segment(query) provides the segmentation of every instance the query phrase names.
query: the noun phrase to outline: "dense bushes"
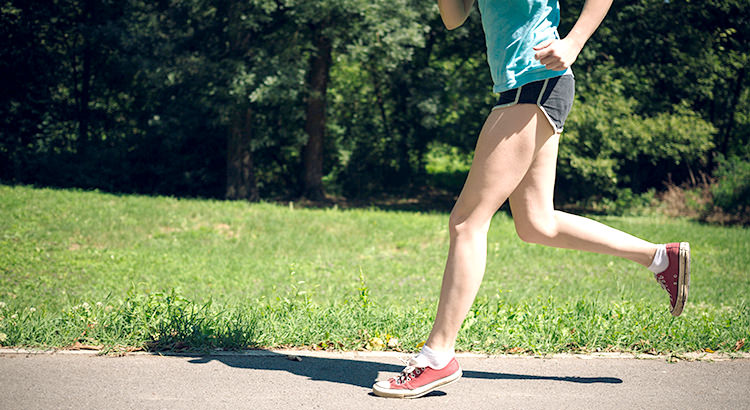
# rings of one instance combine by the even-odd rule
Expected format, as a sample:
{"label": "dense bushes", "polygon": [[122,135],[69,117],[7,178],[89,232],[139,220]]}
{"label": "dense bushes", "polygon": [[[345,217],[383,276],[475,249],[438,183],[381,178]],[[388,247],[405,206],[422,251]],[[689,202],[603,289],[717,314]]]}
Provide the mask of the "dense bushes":
{"label": "dense bushes", "polygon": [[726,158],[720,157],[716,174],[718,179],[711,189],[713,196],[713,203],[727,213],[736,215],[750,223],[750,160],[737,157]]}
{"label": "dense bushes", "polygon": [[566,202],[584,199],[614,198],[619,190],[627,188],[637,192],[644,192],[652,188],[662,188],[664,181],[669,179],[684,181],[692,170],[706,169],[716,129],[696,113],[683,105],[674,106],[667,112],[655,113],[649,116],[639,114],[636,100],[626,96],[622,81],[612,76],[615,69],[610,67],[598,70],[579,85],[576,101],[565,127],[560,148],[558,198]]}

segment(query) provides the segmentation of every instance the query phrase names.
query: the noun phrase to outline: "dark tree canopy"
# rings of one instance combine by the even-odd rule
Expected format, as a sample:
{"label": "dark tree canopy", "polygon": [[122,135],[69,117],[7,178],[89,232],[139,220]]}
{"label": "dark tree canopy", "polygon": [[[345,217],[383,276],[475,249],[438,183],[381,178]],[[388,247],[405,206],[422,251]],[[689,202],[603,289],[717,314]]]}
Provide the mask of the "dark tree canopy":
{"label": "dark tree canopy", "polygon": [[[2,182],[105,189],[120,192],[251,199],[305,196],[316,200],[330,194],[362,198],[386,192],[408,195],[424,190],[431,182],[426,167],[427,159],[454,146],[458,153],[469,153],[493,100],[479,13],[475,10],[462,28],[446,31],[433,2],[406,0],[253,0],[242,2],[223,0],[120,1],[106,0],[7,0],[0,10],[0,122],[0,178]],[[607,18],[576,61],[577,99],[561,143],[558,200],[573,201],[616,196],[623,189],[639,192],[711,174],[724,159],[750,157],[749,61],[750,5],[745,1],[686,1],[642,0],[615,3]],[[563,1],[562,36],[573,26],[584,0]]]}

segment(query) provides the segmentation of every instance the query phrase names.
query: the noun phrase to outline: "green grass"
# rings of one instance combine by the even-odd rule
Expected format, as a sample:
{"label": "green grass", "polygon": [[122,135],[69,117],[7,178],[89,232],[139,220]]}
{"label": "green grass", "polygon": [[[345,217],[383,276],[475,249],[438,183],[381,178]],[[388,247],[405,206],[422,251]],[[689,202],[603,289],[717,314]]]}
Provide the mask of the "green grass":
{"label": "green grass", "polygon": [[[272,204],[113,195],[93,192],[0,186],[0,346],[63,347],[78,343],[104,346],[108,349],[143,348],[152,350],[269,347],[310,347],[344,349],[381,348],[390,340],[394,350],[414,351],[428,334],[434,314],[448,243],[447,214],[387,211],[374,209],[302,209]],[[516,237],[511,219],[502,213],[495,216],[489,235],[487,272],[477,300],[460,333],[456,349],[486,352],[527,352],[544,353],[603,350],[670,353],[702,350],[733,351],[750,334],[750,274],[750,230],[703,225],[686,220],[657,217],[597,217],[600,221],[656,242],[690,240],[693,252],[693,270],[690,300],[682,317],[672,319],[667,310],[668,299],[647,270],[631,262],[601,255],[524,244]],[[748,352],[749,342],[738,350]]]}

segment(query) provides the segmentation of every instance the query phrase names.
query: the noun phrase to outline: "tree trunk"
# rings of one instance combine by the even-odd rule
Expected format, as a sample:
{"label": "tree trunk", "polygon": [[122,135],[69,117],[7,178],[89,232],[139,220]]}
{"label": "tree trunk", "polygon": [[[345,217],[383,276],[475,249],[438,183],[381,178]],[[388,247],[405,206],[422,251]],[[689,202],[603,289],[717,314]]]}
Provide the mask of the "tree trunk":
{"label": "tree trunk", "polygon": [[81,35],[81,58],[82,70],[80,78],[80,89],[78,92],[78,108],[77,106],[79,148],[81,147],[83,156],[88,156],[92,148],[89,136],[89,128],[90,112],[89,105],[91,97],[92,63],[92,46],[89,38],[93,16],[93,6],[92,1],[88,0],[83,3]]}
{"label": "tree trunk", "polygon": [[302,186],[302,197],[314,200],[319,200],[325,197],[322,184],[323,168],[323,147],[326,117],[325,112],[327,86],[331,61],[332,44],[330,39],[321,32],[321,27],[317,26],[313,28],[313,39],[316,53],[311,57],[307,83],[310,91],[307,101],[305,131],[308,136],[308,140],[302,151],[303,165]]}
{"label": "tree trunk", "polygon": [[721,134],[720,141],[717,148],[722,155],[727,155],[730,150],[730,145],[733,128],[736,122],[736,116],[737,108],[743,89],[743,81],[746,75],[746,69],[743,65],[739,70],[736,76],[735,81],[733,94],[729,98],[729,103],[727,106],[727,110],[726,119],[719,133]]}
{"label": "tree trunk", "polygon": [[251,144],[252,120],[252,111],[249,107],[244,109],[238,109],[232,117],[229,132],[227,151],[227,170],[226,193],[227,199],[246,199],[252,201],[258,200],[257,182],[254,171],[253,164]]}
{"label": "tree trunk", "polygon": [[[247,95],[235,100],[235,105],[232,109],[227,138],[226,177],[226,188],[225,195],[227,199],[242,199],[256,202],[259,198],[257,179],[254,167],[252,147],[253,135],[252,131],[253,109],[248,103]],[[241,61],[246,59],[250,44],[251,32],[243,29],[239,19],[243,14],[243,5],[235,2],[219,2],[220,8],[218,15],[229,18],[228,35],[229,42],[227,51],[229,59]]]}

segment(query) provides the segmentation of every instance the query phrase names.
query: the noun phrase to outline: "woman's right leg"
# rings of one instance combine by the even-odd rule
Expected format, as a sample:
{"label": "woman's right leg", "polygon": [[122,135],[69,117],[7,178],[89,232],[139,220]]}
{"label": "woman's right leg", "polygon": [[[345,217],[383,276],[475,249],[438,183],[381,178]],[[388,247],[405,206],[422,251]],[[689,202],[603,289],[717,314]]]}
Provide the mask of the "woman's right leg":
{"label": "woman's right leg", "polygon": [[449,224],[450,236],[450,246],[444,273],[436,318],[426,346],[435,351],[451,351],[461,325],[473,302],[485,272],[487,234],[492,217],[522,180],[539,150],[556,133],[537,106],[528,104],[520,104],[514,106],[492,110],[480,133],[469,175],[450,216]]}

